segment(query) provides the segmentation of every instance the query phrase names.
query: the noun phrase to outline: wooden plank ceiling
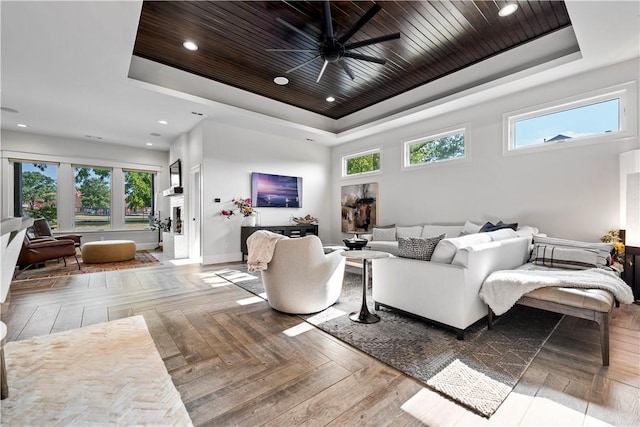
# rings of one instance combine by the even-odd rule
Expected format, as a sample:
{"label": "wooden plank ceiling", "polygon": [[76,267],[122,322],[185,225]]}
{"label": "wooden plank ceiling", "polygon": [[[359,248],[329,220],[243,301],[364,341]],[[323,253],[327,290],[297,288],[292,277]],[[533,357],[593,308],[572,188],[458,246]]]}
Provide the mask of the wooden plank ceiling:
{"label": "wooden plank ceiling", "polygon": [[[356,76],[353,82],[339,63],[330,63],[319,83],[315,82],[323,65],[321,57],[290,73],[285,72],[313,58],[316,54],[309,52],[268,52],[273,48],[296,49],[315,49],[318,45],[275,19],[281,19],[320,41],[322,37],[322,2],[313,1],[144,1],[133,54],[141,57],[296,106],[334,119],[338,119],[459,70],[571,24],[563,1],[518,1],[519,8],[515,14],[502,18],[497,13],[508,1],[476,1],[383,1],[378,4],[383,8],[348,41],[354,42],[398,32],[402,38],[351,50],[358,53],[387,59],[385,65],[348,58],[343,58]],[[338,37],[348,31],[375,3],[369,1],[332,1],[330,5],[334,31]],[[195,52],[186,50],[181,44],[186,40],[193,40],[200,48]],[[272,80],[278,76],[285,76],[291,81],[285,86],[278,86]],[[333,104],[326,101],[327,96],[335,97]]]}

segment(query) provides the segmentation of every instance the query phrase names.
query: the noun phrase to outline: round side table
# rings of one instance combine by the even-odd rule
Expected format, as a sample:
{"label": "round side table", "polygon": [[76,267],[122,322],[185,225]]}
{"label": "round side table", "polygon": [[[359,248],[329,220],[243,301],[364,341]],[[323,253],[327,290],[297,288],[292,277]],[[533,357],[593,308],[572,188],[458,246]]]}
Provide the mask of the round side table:
{"label": "round side table", "polygon": [[341,255],[350,258],[361,259],[363,263],[363,270],[362,281],[363,293],[361,309],[357,312],[350,313],[349,318],[355,322],[369,324],[380,321],[380,317],[373,313],[369,312],[366,299],[367,284],[369,280],[370,273],[368,273],[367,262],[374,259],[389,257],[391,255],[386,252],[366,250],[357,250],[355,251],[346,251],[341,253]]}

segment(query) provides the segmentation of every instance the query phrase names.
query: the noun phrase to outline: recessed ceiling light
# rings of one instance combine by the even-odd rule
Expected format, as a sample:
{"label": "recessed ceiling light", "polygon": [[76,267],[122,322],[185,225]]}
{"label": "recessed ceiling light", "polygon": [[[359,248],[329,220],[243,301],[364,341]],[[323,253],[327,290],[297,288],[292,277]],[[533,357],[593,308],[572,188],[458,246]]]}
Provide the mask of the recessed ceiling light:
{"label": "recessed ceiling light", "polygon": [[204,114],[199,112],[192,111],[191,114],[199,116],[204,116]]}
{"label": "recessed ceiling light", "polygon": [[190,41],[185,41],[182,46],[189,50],[194,51],[198,50],[198,47],[194,42]]}
{"label": "recessed ceiling light", "polygon": [[335,101],[335,97],[331,96],[330,96],[326,98],[326,101],[329,102],[333,102]]}
{"label": "recessed ceiling light", "polygon": [[13,108],[7,107],[0,107],[0,110],[4,112],[13,113],[18,113],[19,111]]}
{"label": "recessed ceiling light", "polygon": [[150,133],[151,136],[157,137],[161,136],[161,134],[154,132]]}
{"label": "recessed ceiling light", "polygon": [[17,126],[23,128],[27,128],[27,125],[26,124],[18,123]]}
{"label": "recessed ceiling light", "polygon": [[504,17],[508,16],[512,14],[518,9],[518,5],[514,3],[506,5],[498,11],[499,16]]}
{"label": "recessed ceiling light", "polygon": [[153,144],[149,142],[147,142],[146,145],[148,146],[152,146]]}
{"label": "recessed ceiling light", "polygon": [[279,85],[286,85],[289,83],[289,79],[285,77],[279,76],[274,78],[274,82]]}
{"label": "recessed ceiling light", "polygon": [[158,123],[165,125],[166,125],[169,123],[165,120],[159,120]]}

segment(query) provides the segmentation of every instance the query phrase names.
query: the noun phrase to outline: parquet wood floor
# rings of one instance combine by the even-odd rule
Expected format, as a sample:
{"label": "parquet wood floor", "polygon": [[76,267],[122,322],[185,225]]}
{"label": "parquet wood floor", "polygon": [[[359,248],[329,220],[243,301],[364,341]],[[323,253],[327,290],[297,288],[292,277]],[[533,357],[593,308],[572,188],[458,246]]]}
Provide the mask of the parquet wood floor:
{"label": "parquet wood floor", "polygon": [[616,309],[611,324],[611,367],[601,367],[598,327],[587,321],[565,317],[504,403],[490,419],[485,419],[426,389],[412,379],[291,316],[275,312],[263,301],[216,276],[213,272],[227,266],[164,266],[70,276],[12,284],[9,307],[1,317],[8,326],[8,341],[19,340],[138,314],[143,315],[156,345],[195,425],[285,426],[296,425],[366,426],[399,425],[460,425],[541,425],[584,426],[601,425],[640,426],[640,305],[626,306]]}

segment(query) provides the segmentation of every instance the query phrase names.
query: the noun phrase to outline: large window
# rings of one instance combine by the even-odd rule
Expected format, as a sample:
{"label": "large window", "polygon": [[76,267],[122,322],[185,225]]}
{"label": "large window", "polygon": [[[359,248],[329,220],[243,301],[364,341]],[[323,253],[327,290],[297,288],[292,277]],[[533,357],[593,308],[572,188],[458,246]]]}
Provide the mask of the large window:
{"label": "large window", "polygon": [[375,149],[364,152],[345,156],[342,158],[343,172],[342,177],[361,175],[369,173],[373,173],[381,171],[381,156],[380,149]]}
{"label": "large window", "polygon": [[14,165],[16,189],[14,198],[15,216],[27,216],[35,218],[45,217],[54,229],[57,223],[57,174],[58,166],[54,164],[40,163],[15,162]]}
{"label": "large window", "polygon": [[549,105],[535,107],[528,110],[507,114],[505,122],[508,127],[508,140],[507,151],[514,151],[526,149],[542,149],[580,142],[598,142],[620,137],[622,132],[626,130],[626,114],[627,94],[628,90],[625,88],[620,90],[601,91]]}
{"label": "large window", "polygon": [[404,142],[404,167],[406,168],[434,163],[438,162],[464,159],[466,157],[467,147],[464,128],[410,140]]}
{"label": "large window", "polygon": [[149,215],[153,212],[152,197],[154,193],[153,186],[153,174],[148,172],[136,171],[124,171],[124,194],[125,224],[127,228],[145,228],[149,226]]}
{"label": "large window", "polygon": [[74,174],[75,184],[75,213],[74,218],[75,228],[80,229],[107,229],[111,228],[111,169],[80,166],[76,166]]}

